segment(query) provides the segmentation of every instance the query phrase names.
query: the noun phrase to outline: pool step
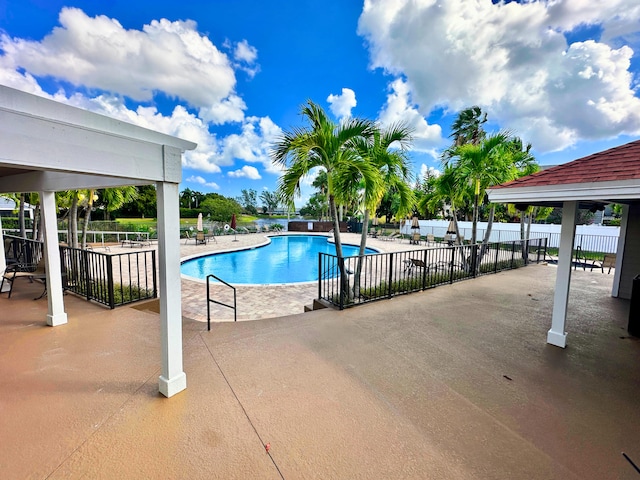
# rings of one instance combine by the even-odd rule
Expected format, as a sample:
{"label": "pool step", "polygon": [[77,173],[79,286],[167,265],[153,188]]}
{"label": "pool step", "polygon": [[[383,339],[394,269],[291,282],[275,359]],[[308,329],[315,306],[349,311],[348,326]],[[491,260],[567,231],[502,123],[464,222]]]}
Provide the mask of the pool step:
{"label": "pool step", "polygon": [[305,305],[304,308],[304,312],[307,312],[331,307],[331,305],[327,302],[323,300],[314,299],[313,304],[311,305]]}

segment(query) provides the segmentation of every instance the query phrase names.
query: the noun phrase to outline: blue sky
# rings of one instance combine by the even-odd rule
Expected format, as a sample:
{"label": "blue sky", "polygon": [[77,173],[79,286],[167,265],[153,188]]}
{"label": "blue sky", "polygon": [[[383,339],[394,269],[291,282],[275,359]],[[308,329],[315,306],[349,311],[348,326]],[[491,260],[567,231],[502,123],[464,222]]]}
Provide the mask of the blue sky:
{"label": "blue sky", "polygon": [[284,131],[300,125],[299,106],[309,98],[323,106],[337,120],[348,115],[363,116],[385,125],[402,119],[415,129],[412,156],[416,176],[439,166],[438,153],[449,144],[450,123],[460,109],[477,103],[489,114],[488,130],[508,129],[532,144],[540,164],[560,164],[640,137],[640,100],[637,93],[640,38],[640,6],[636,0],[566,0],[499,3],[489,0],[365,0],[295,0],[106,1],[6,0],[0,3],[0,83],[198,142],[198,149],[185,155],[181,188],[237,196],[243,188],[275,190],[280,171],[269,163],[269,146]]}

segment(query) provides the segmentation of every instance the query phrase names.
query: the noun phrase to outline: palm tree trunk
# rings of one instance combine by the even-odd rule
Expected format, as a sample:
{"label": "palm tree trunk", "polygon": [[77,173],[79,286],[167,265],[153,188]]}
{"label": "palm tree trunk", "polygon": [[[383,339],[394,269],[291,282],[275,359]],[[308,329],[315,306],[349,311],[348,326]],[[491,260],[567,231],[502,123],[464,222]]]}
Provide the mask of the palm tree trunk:
{"label": "palm tree trunk", "polygon": [[363,224],[361,235],[361,239],[357,264],[355,273],[354,278],[354,285],[353,289],[354,293],[354,297],[358,298],[359,294],[359,290],[360,280],[363,262],[364,257],[366,248],[368,223],[369,219],[369,210],[365,209],[364,213]]}
{"label": "palm tree trunk", "polygon": [[84,217],[83,222],[82,233],[81,248],[86,250],[87,244],[87,233],[91,214],[92,208],[92,203],[89,203],[86,208]]}
{"label": "palm tree trunk", "polygon": [[482,260],[488,248],[488,245],[491,234],[495,213],[495,205],[491,203],[489,214],[486,232],[481,246],[479,255],[477,256],[476,263],[476,271],[478,271]]}
{"label": "palm tree trunk", "polygon": [[73,248],[78,248],[77,225],[78,203],[77,191],[73,191],[73,197],[69,215],[69,238],[67,243]]}
{"label": "palm tree trunk", "polygon": [[329,203],[334,222],[334,239],[338,264],[341,286],[341,294],[343,301],[349,298],[350,293],[349,290],[349,281],[344,263],[344,259],[340,236],[340,227],[338,213],[334,197],[331,193],[329,196]]}
{"label": "palm tree trunk", "polygon": [[34,240],[40,240],[42,235],[41,236],[40,223],[40,205],[36,204],[34,211],[34,216],[32,222],[32,236]]}
{"label": "palm tree trunk", "polygon": [[19,221],[20,237],[26,239],[25,213],[25,194],[20,192],[19,199],[19,209],[18,213],[19,217]]}
{"label": "palm tree trunk", "polygon": [[526,255],[526,247],[525,226],[525,222],[526,210],[522,210],[520,216],[520,224],[521,246],[521,254],[523,259],[525,259]]}
{"label": "palm tree trunk", "polygon": [[479,196],[479,190],[480,186],[479,184],[479,180],[476,180],[473,211],[472,235],[471,245],[475,245],[477,242],[477,224],[478,218]]}
{"label": "palm tree trunk", "polygon": [[537,209],[537,207],[531,207],[531,208],[528,214],[527,219],[526,242],[526,246],[527,254],[525,258],[525,265],[526,263],[527,265],[529,256],[528,255],[529,248],[528,248],[530,240],[530,232],[532,220]]}

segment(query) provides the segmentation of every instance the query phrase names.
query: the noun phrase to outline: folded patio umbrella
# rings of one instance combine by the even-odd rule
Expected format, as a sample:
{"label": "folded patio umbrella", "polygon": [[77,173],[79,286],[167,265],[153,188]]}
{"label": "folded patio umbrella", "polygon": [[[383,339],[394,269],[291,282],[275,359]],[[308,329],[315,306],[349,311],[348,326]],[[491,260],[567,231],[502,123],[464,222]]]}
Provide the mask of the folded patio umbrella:
{"label": "folded patio umbrella", "polygon": [[199,213],[197,219],[197,227],[196,225],[197,231],[203,231],[203,217],[202,213]]}

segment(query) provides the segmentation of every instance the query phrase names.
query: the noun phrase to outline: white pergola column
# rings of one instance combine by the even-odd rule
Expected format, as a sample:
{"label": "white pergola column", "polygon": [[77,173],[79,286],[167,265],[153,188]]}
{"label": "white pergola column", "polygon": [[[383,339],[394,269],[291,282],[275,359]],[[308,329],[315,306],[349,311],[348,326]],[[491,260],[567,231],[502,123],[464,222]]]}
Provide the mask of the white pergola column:
{"label": "white pergola column", "polygon": [[619,295],[622,267],[622,261],[624,257],[627,238],[627,233],[629,217],[629,204],[622,204],[622,214],[618,241],[616,253],[616,261],[614,270],[614,274],[612,290],[612,297],[618,297]]}
{"label": "white pergola column", "polygon": [[41,209],[44,231],[44,247],[45,265],[47,276],[47,293],[48,305],[47,324],[51,326],[55,326],[67,323],[67,315],[64,309],[62,277],[61,276],[61,266],[58,237],[55,193],[51,191],[40,192],[41,205]]}
{"label": "white pergola column", "polygon": [[[6,268],[6,260],[4,242],[4,237],[2,233],[2,227],[1,216],[0,219],[0,237],[2,237],[3,243],[2,248],[0,248],[0,275],[4,275]],[[9,282],[2,282],[2,290],[0,290],[0,293],[4,292],[8,292],[10,288]]]}
{"label": "white pergola column", "polygon": [[186,376],[183,370],[182,328],[181,301],[180,248],[179,231],[180,227],[179,208],[179,183],[157,182],[158,233],[159,289],[162,357],[162,373],[159,379],[159,392],[168,397],[173,396],[186,388]]}
{"label": "white pergola column", "polygon": [[555,291],[553,304],[552,325],[547,335],[547,343],[563,348],[566,346],[566,337],[565,326],[570,286],[574,239],[575,238],[576,220],[578,210],[576,201],[565,201],[563,204],[561,234],[558,257],[558,266],[557,270]]}

